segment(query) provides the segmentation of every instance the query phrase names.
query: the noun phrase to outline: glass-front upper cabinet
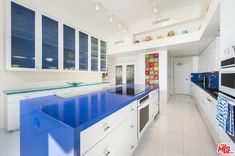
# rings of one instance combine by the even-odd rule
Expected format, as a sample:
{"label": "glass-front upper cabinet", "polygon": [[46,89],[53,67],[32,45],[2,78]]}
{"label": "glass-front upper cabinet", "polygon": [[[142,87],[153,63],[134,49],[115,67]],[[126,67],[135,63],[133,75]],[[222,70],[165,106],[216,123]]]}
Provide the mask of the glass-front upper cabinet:
{"label": "glass-front upper cabinet", "polygon": [[63,30],[63,36],[64,34],[63,39],[64,44],[63,53],[64,51],[63,56],[64,58],[63,59],[64,63],[63,66],[65,70],[75,70],[75,29],[72,28],[68,26],[64,25]]}
{"label": "glass-front upper cabinet", "polygon": [[13,2],[11,2],[11,67],[16,68],[35,68],[35,12],[29,9],[19,5]]}
{"label": "glass-front upper cabinet", "polygon": [[82,32],[79,32],[79,70],[84,71],[88,71],[88,35]]}
{"label": "glass-front upper cabinet", "polygon": [[58,69],[58,22],[52,19],[45,16],[42,16],[42,69]]}
{"label": "glass-front upper cabinet", "polygon": [[95,37],[91,37],[91,71],[98,71],[98,39],[94,38]]}
{"label": "glass-front upper cabinet", "polygon": [[106,64],[106,42],[102,41],[100,41],[100,49],[101,47],[100,54],[100,70],[103,71],[107,71],[106,67],[107,69]]}

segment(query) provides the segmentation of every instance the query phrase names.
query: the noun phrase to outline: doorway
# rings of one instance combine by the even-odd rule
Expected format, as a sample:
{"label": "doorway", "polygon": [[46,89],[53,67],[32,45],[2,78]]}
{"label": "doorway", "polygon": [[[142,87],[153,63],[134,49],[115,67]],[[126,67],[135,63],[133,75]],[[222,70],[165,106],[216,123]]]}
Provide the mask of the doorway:
{"label": "doorway", "polygon": [[119,64],[115,66],[115,83],[116,85],[129,84],[135,84],[136,80],[136,67],[135,63],[122,63],[124,64]]}
{"label": "doorway", "polygon": [[192,63],[192,58],[190,57],[185,57],[181,58],[175,58],[174,65],[174,92],[175,94],[179,94],[190,95],[190,83],[191,79]]}

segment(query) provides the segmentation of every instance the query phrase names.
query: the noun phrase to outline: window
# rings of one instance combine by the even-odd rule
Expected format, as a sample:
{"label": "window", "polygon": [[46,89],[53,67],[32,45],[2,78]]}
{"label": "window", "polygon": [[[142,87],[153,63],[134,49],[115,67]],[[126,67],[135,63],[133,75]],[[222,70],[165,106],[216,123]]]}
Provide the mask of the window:
{"label": "window", "polygon": [[79,32],[79,69],[82,71],[88,71],[88,35],[82,32]]}
{"label": "window", "polygon": [[101,65],[100,63],[101,67],[101,71],[106,71],[106,43],[103,41],[101,41]]}
{"label": "window", "polygon": [[91,71],[98,71],[98,39],[94,38],[95,37],[91,37]]}
{"label": "window", "polygon": [[42,68],[45,69],[58,69],[58,22],[45,16],[42,16]]}
{"label": "window", "polygon": [[64,25],[63,33],[64,35],[64,55],[63,53],[64,61],[64,69],[69,70],[75,70],[75,29],[72,28],[68,26]]}
{"label": "window", "polygon": [[35,12],[31,10],[12,2],[11,3],[11,67],[28,68],[35,68]]}

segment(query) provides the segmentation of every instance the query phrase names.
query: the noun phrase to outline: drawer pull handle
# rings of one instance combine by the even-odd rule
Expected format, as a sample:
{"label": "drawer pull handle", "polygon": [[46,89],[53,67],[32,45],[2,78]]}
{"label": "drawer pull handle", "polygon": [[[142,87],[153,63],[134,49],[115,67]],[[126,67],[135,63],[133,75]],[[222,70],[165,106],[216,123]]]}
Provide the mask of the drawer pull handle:
{"label": "drawer pull handle", "polygon": [[131,145],[131,149],[134,149],[135,146],[133,145]]}
{"label": "drawer pull handle", "polygon": [[104,153],[105,156],[108,156],[112,153],[110,151],[106,150]]}
{"label": "drawer pull handle", "polygon": [[136,125],[131,125],[131,128],[134,128],[135,126]]}
{"label": "drawer pull handle", "polygon": [[106,126],[108,127],[104,128],[104,131],[108,131],[106,130],[110,129],[110,126]]}
{"label": "drawer pull handle", "polygon": [[131,111],[134,111],[136,109],[132,108],[131,107]]}

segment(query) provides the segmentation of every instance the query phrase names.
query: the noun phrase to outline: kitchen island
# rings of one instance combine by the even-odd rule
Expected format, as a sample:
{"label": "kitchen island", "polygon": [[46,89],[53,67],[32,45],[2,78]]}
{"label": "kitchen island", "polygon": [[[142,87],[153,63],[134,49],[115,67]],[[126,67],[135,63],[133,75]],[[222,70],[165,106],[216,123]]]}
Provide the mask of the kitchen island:
{"label": "kitchen island", "polygon": [[[89,94],[72,97],[62,96],[64,95],[42,97],[21,101],[20,110],[20,140],[21,156],[78,156],[83,155],[87,156],[98,155],[119,155],[131,155],[136,147],[138,142],[138,126],[137,121],[139,116],[137,100],[147,96],[152,100],[152,92],[158,90],[158,87],[153,87],[147,88],[143,85],[134,85],[130,86],[121,86],[103,90],[98,92],[94,92]],[[151,118],[149,115],[147,118]]]}

